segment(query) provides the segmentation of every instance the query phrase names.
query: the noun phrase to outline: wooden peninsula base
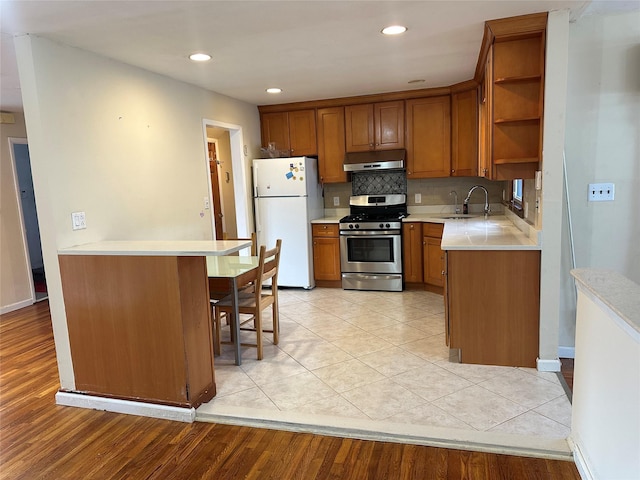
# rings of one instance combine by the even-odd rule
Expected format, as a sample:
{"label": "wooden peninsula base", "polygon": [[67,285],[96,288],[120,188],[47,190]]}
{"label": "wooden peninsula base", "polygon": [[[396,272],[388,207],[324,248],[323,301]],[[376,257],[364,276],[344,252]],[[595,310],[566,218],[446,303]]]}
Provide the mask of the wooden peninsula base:
{"label": "wooden peninsula base", "polygon": [[206,258],[202,256],[61,255],[59,259],[76,388],[76,392],[100,396],[194,408],[214,397],[215,385]]}
{"label": "wooden peninsula base", "polygon": [[446,260],[447,264],[446,271],[447,279],[445,301],[447,309],[447,334],[449,347],[459,349],[461,363],[530,367],[536,368],[539,341],[540,251],[534,250],[452,250],[447,252]]}

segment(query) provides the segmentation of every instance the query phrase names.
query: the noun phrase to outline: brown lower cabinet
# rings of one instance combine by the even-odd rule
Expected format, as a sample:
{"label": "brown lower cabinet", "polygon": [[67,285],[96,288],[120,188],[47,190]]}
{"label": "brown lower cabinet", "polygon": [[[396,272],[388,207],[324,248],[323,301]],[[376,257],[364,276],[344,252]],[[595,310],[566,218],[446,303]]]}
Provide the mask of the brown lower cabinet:
{"label": "brown lower cabinet", "polygon": [[422,228],[423,230],[423,244],[424,276],[425,290],[432,291],[436,293],[443,293],[445,267],[444,264],[444,252],[441,248],[441,244],[444,224],[438,223],[424,223]]}
{"label": "brown lower cabinet", "polygon": [[208,283],[205,257],[168,256],[96,255],[59,255],[59,261],[75,382],[75,391],[100,396],[185,407],[196,407],[215,396],[215,385]]}
{"label": "brown lower cabinet", "polygon": [[312,231],[313,255],[314,277],[317,285],[323,287],[336,287],[341,285],[340,253],[339,238],[339,225],[335,223],[327,223],[325,224],[312,224]]}
{"label": "brown lower cabinet", "polygon": [[484,250],[451,250],[446,252],[446,311],[447,333],[450,348],[460,349],[461,363],[530,367],[535,367],[538,354],[539,337],[540,251],[528,250],[521,251],[509,250],[490,251]]}

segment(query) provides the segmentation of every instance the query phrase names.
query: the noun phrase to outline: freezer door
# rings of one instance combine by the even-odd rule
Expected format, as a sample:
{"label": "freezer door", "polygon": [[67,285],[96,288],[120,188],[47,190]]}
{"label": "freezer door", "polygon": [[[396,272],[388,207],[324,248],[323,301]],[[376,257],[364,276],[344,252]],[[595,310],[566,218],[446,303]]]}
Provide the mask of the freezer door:
{"label": "freezer door", "polygon": [[255,159],[253,162],[253,173],[254,197],[307,196],[306,167],[307,157],[294,157],[291,158]]}
{"label": "freezer door", "polygon": [[256,227],[258,245],[266,245],[268,249],[273,247],[278,239],[282,239],[282,245],[278,281],[279,286],[310,288],[315,286],[313,277],[311,228],[306,197],[262,198],[255,199]]}

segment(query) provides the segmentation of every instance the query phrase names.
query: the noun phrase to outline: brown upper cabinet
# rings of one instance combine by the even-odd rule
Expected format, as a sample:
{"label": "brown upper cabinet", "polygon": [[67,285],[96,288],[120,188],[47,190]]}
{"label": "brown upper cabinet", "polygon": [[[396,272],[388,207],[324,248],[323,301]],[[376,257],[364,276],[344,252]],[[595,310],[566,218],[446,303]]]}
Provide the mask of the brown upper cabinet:
{"label": "brown upper cabinet", "polygon": [[329,99],[278,105],[260,106],[263,146],[274,141],[277,149],[289,151],[291,155],[318,155],[320,176],[324,183],[345,182],[349,179],[343,169],[344,153],[406,148],[406,170],[408,179],[460,176],[480,176],[495,180],[510,180],[518,178],[533,178],[541,163],[543,125],[545,45],[547,13],[528,15],[487,21],[474,78],[451,86],[344,98]]}
{"label": "brown upper cabinet", "polygon": [[472,89],[452,94],[451,99],[451,143],[452,147],[451,156],[451,176],[477,176],[478,172],[478,99],[476,87]]}
{"label": "brown upper cabinet", "polygon": [[485,104],[485,120],[487,124],[483,134],[489,138],[484,140],[490,164],[480,167],[488,169],[486,176],[496,180],[509,180],[517,178],[533,178],[541,160],[542,152],[545,40],[547,14],[543,13],[486,22],[482,52],[487,52],[483,60],[485,73],[483,84],[486,89]]}
{"label": "brown upper cabinet", "polygon": [[265,148],[271,143],[275,143],[275,149],[288,151],[291,156],[308,156],[317,155],[318,151],[316,137],[316,118],[314,109],[292,111],[284,112],[263,113],[261,116],[261,123],[262,143]]}
{"label": "brown upper cabinet", "polygon": [[396,149],[404,147],[404,100],[369,104],[350,105],[345,107],[346,145],[346,152],[360,152],[364,151]]}
{"label": "brown upper cabinet", "polygon": [[318,160],[320,181],[323,183],[340,183],[347,182],[347,175],[343,167],[345,152],[345,116],[344,107],[330,107],[317,109]]}
{"label": "brown upper cabinet", "polygon": [[406,100],[406,116],[407,120],[406,139],[406,169],[408,178],[420,178],[449,177],[451,166],[451,118],[450,95],[430,97]]}

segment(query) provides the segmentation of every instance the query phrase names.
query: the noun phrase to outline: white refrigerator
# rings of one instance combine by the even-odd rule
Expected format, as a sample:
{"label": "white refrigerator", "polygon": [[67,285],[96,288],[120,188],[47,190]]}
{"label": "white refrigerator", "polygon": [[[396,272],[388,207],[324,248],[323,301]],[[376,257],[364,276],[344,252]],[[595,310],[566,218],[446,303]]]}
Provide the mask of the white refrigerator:
{"label": "white refrigerator", "polygon": [[311,221],[323,217],[324,209],[321,186],[319,185],[317,160],[309,157],[293,157],[289,158],[253,159],[253,187],[257,243],[271,249],[275,244],[277,239],[282,239],[282,243],[278,279],[278,285],[288,287],[301,287],[307,289],[315,287],[313,267],[312,234]]}

